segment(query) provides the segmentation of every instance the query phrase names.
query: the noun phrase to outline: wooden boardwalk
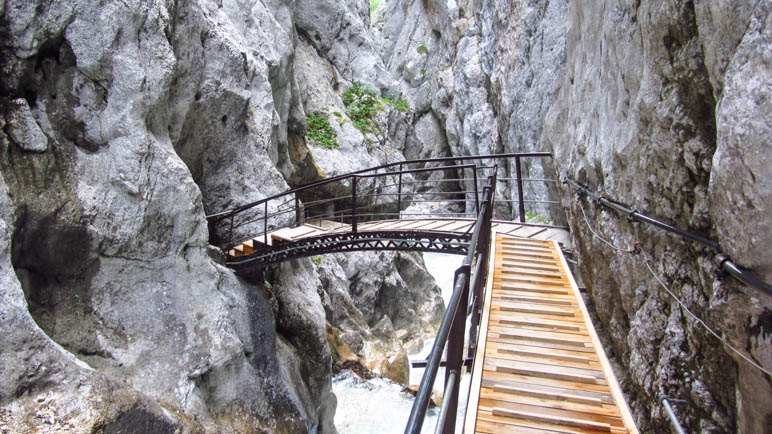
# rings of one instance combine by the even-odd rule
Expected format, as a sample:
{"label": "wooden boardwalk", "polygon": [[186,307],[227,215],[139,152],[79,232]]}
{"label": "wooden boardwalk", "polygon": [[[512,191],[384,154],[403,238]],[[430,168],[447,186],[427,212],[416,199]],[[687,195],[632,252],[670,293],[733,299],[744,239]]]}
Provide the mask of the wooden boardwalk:
{"label": "wooden boardwalk", "polygon": [[634,433],[638,432],[563,256],[556,242],[517,238],[498,233],[495,237],[495,247],[486,295],[465,423],[465,433],[538,433],[595,432]]}
{"label": "wooden boardwalk", "polygon": [[[251,254],[265,244],[272,245],[276,241],[288,242],[297,241],[307,238],[351,231],[350,225],[327,220],[311,220],[297,227],[279,229],[270,233],[265,237],[259,237],[253,240],[246,240],[227,252],[229,257],[238,257]],[[475,221],[471,219],[457,219],[427,218],[425,219],[411,219],[387,220],[368,222],[358,224],[358,232],[392,231],[407,232],[412,231],[469,233]],[[554,240],[566,245],[571,242],[567,230],[542,226],[526,225],[515,222],[493,221],[493,230],[503,234],[507,234],[521,238],[533,238]]]}

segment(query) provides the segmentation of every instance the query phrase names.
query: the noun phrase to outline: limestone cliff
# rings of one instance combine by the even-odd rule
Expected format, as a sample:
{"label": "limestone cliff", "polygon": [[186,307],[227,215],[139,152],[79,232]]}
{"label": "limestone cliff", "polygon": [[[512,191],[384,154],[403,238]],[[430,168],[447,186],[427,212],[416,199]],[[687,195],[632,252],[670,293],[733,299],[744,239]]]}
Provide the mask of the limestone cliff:
{"label": "limestone cliff", "polygon": [[[529,174],[561,174],[588,183],[592,188],[693,231],[717,239],[732,257],[772,281],[770,257],[762,251],[769,245],[772,192],[770,166],[770,11],[769,1],[715,2],[599,1],[595,2],[467,0],[451,1],[388,1],[377,21],[385,61],[423,118],[436,119],[445,137],[436,141],[454,154],[541,150],[554,152],[554,165],[528,167]],[[728,278],[717,279],[707,251],[647,227],[630,224],[622,217],[575,200],[575,195],[566,188],[532,192],[561,199],[567,211],[550,209],[554,222],[567,218],[576,242],[581,274],[606,336],[607,350],[620,366],[619,373],[642,430],[666,431],[668,425],[658,400],[666,396],[684,401],[676,407],[680,419],[694,432],[764,432],[770,421],[771,378],[739,357],[694,321],[658,284],[643,262],[648,260],[654,270],[692,310],[736,348],[770,370],[770,298]],[[594,238],[584,221],[580,205],[596,231],[625,250],[642,241],[644,255],[620,254]],[[502,182],[498,198],[511,198],[514,189]]]}
{"label": "limestone cliff", "polygon": [[221,254],[210,247],[205,214],[274,194],[294,184],[403,157],[396,151],[369,147],[363,135],[343,122],[337,123],[339,150],[328,150],[306,141],[306,111],[343,111],[339,93],[356,80],[382,87],[384,65],[368,37],[369,15],[364,2],[283,0],[249,2],[196,0],[83,2],[0,1],[0,61],[2,209],[0,352],[0,426],[15,431],[116,431],[132,426],[146,431],[333,432],[334,396],[330,393],[331,357],[325,336],[325,313],[316,287],[320,279],[307,259],[275,277],[282,285],[252,286],[241,281],[219,263]]}

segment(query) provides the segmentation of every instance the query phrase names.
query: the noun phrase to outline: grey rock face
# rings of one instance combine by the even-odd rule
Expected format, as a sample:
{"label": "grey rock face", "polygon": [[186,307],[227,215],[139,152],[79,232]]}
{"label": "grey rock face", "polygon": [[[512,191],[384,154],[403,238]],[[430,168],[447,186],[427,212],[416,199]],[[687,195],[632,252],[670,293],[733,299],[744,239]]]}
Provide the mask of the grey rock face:
{"label": "grey rock face", "polygon": [[34,152],[43,152],[47,150],[48,141],[47,138],[40,129],[34,118],[31,110],[26,100],[20,98],[9,102],[9,113],[5,121],[9,137],[12,142],[24,150]]}
{"label": "grey rock face", "polygon": [[416,254],[388,252],[356,252],[346,254],[326,255],[320,264],[319,271],[323,287],[330,300],[329,315],[331,325],[344,331],[342,338],[367,367],[379,375],[388,375],[395,363],[402,363],[406,352],[419,347],[423,339],[434,334],[444,311],[440,288],[424,268],[422,259]]}
{"label": "grey rock face", "polygon": [[[6,217],[12,264],[3,268],[9,296],[3,299],[3,330],[15,330],[2,345],[3,409],[10,409],[9,425],[13,431],[37,430],[35,414],[42,413],[87,432],[100,425],[117,429],[130,425],[160,432],[173,430],[301,432],[316,431],[333,432],[334,397],[330,393],[329,350],[314,340],[300,350],[297,343],[280,335],[265,290],[245,284],[210,258],[201,192],[208,208],[226,207],[287,188],[283,177],[291,119],[303,119],[291,91],[292,24],[287,19],[288,3],[257,4],[245,13],[241,5],[191,2],[172,7],[163,4],[137,5],[115,2],[99,5],[84,1],[65,5],[23,2],[4,8],[3,29],[9,36],[2,51],[4,120],[8,126],[0,136],[0,166],[16,214]],[[305,315],[313,319],[313,309],[279,312],[279,324]],[[271,45],[250,49],[253,40],[271,40]],[[24,292],[12,283],[15,270]]]}

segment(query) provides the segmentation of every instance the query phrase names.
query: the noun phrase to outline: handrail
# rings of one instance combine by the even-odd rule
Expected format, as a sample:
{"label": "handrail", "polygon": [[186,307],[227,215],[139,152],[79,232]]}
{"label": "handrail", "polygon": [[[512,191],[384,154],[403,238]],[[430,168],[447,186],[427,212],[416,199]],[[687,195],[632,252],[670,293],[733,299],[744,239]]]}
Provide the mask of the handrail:
{"label": "handrail", "polygon": [[[452,433],[455,427],[459,388],[455,377],[460,371],[463,361],[464,332],[469,299],[478,300],[485,282],[488,247],[490,243],[494,195],[496,183],[495,171],[488,179],[488,184],[483,190],[483,197],[470,242],[467,255],[461,266],[456,272],[454,288],[429,356],[427,360],[427,365],[418,390],[405,431],[406,434],[420,433],[445,347],[448,346],[446,361],[446,388],[451,390],[444,396],[441,411],[442,416],[435,432]],[[478,275],[472,276],[472,265],[475,260],[479,261],[473,269],[483,274],[483,279]],[[475,283],[470,296],[470,283],[474,277]],[[474,318],[469,330],[476,329]]]}
{"label": "handrail", "polygon": [[565,176],[563,182],[577,189],[580,195],[587,195],[602,205],[625,215],[631,220],[649,224],[656,227],[703,245],[714,251],[714,261],[717,267],[738,280],[748,285],[764,292],[772,297],[772,286],[755,274],[733,262],[722,250],[719,243],[702,236],[671,225],[653,217],[648,216],[628,207],[620,202],[612,200],[592,191],[588,187]]}
{"label": "handrail", "polygon": [[[305,184],[280,193],[221,212],[206,216],[207,220],[211,223],[230,217],[232,214],[261,205],[265,202],[284,196],[345,179],[353,175],[363,174],[389,168],[412,164],[422,164],[438,162],[454,161],[458,162],[463,161],[468,161],[492,159],[504,159],[526,157],[551,157],[554,155],[550,152],[532,152],[528,153],[511,153],[469,156],[440,157],[424,159],[408,160],[390,163],[379,166],[363,169],[345,174]],[[384,173],[384,175],[397,174],[397,172]]]}
{"label": "handrail", "polygon": [[[419,196],[427,194],[446,198],[438,201],[450,204],[467,204],[467,213],[474,215],[479,211],[480,199],[478,176],[481,170],[498,170],[498,164],[484,162],[484,160],[511,159],[518,177],[508,179],[517,184],[517,200],[502,200],[507,205],[518,210],[520,223],[525,223],[525,203],[548,203],[552,201],[524,200],[522,158],[531,157],[552,157],[548,152],[534,152],[434,158],[403,161],[357,171],[310,183],[246,204],[207,216],[209,230],[215,244],[227,251],[243,240],[237,239],[239,235],[258,237],[263,244],[267,244],[269,233],[282,228],[302,225],[306,218],[317,217],[332,212],[337,214],[340,207],[350,203],[350,222],[353,229],[363,217],[371,221],[374,214],[361,214],[362,207],[381,208],[386,213],[396,206],[399,213],[406,204],[427,201]],[[450,191],[419,191],[417,187],[420,183],[413,180],[413,174],[453,171],[453,182],[465,182],[468,188],[455,188]],[[331,196],[327,190],[317,192],[312,189],[335,183],[339,183],[332,191],[344,191],[349,188],[349,194]],[[365,179],[386,178],[398,180],[394,191],[394,181],[385,180],[364,184],[358,181]],[[260,225],[262,222],[262,231],[255,227],[250,235],[245,233],[247,225]],[[432,163],[435,167],[411,167],[411,165]],[[306,199],[311,199],[308,203],[301,201],[301,195]],[[480,159],[480,164],[471,162]],[[391,188],[386,189],[384,182]]]}

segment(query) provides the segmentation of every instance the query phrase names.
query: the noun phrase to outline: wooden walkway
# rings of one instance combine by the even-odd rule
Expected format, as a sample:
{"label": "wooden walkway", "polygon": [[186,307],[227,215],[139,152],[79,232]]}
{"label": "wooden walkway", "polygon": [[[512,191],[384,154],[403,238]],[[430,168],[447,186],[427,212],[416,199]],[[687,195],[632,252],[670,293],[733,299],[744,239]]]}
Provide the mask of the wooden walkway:
{"label": "wooden walkway", "polygon": [[[327,220],[311,220],[300,226],[291,228],[283,228],[270,233],[265,237],[259,237],[253,240],[246,240],[227,252],[229,257],[238,257],[254,253],[260,246],[271,245],[276,241],[289,242],[297,241],[307,238],[351,231],[350,225]],[[386,220],[360,223],[357,228],[358,232],[392,231],[406,232],[415,231],[464,233],[470,231],[475,221],[471,219],[455,219],[427,218],[419,219]],[[566,246],[571,242],[567,230],[540,226],[526,225],[514,222],[493,221],[493,230],[503,234],[507,234],[521,238],[534,238],[558,241]]]}
{"label": "wooden walkway", "polygon": [[638,432],[563,256],[556,242],[517,238],[496,233],[495,247],[486,295],[465,423],[465,433],[538,433],[595,432],[634,433]]}

